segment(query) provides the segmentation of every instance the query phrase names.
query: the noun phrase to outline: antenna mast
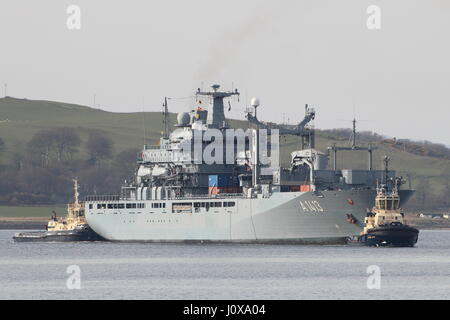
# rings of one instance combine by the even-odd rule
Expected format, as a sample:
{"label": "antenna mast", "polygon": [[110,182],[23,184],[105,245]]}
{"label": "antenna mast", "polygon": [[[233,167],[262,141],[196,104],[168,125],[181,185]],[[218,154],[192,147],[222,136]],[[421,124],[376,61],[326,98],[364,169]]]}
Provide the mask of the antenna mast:
{"label": "antenna mast", "polygon": [[168,112],[167,97],[165,97],[164,104],[163,103],[164,110],[163,114],[164,118],[163,120],[164,126],[164,133],[163,137],[164,139],[168,139]]}
{"label": "antenna mast", "polygon": [[352,122],[353,123],[352,138],[352,149],[355,149],[356,147],[356,118],[354,118]]}
{"label": "antenna mast", "polygon": [[74,201],[75,205],[78,205],[79,201],[78,183],[78,180],[76,179],[73,180],[74,184]]}
{"label": "antenna mast", "polygon": [[384,164],[384,170],[385,168],[384,177],[384,181],[385,179],[384,183],[387,184],[388,178],[389,168],[389,164],[390,158],[388,156],[384,156],[383,160]]}

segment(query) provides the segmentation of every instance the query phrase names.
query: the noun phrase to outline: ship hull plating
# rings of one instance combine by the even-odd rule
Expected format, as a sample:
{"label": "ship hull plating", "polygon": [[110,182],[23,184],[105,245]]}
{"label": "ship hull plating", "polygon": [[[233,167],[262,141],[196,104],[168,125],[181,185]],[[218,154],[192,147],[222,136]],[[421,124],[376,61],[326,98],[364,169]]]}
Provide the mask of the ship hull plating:
{"label": "ship hull plating", "polygon": [[82,229],[71,230],[53,231],[47,231],[25,232],[15,234],[13,238],[14,242],[67,242],[90,241],[104,241],[105,239],[101,237],[97,234],[90,229],[92,228],[86,227]]}
{"label": "ship hull plating", "polygon": [[365,235],[361,236],[360,241],[364,243],[368,246],[380,246],[403,247],[413,247],[417,243],[419,231],[415,228],[407,226],[401,225],[402,226],[386,227],[380,227],[372,229]]}
{"label": "ship hull plating", "polygon": [[[86,202],[86,218],[89,225],[96,233],[108,240],[115,241],[172,242],[228,242],[251,243],[287,243],[310,244],[341,244],[346,242],[347,238],[359,235],[362,230],[362,223],[368,209],[373,206],[376,190],[360,190],[305,192],[274,193],[267,197],[249,198],[220,198],[148,201],[118,200],[113,203],[145,203],[145,209],[106,209],[109,202]],[[201,207],[188,213],[177,213],[172,210],[174,203],[231,202],[236,204],[231,207]],[[410,190],[401,191],[403,203],[410,197]],[[151,208],[154,203],[164,203],[164,208]],[[351,223],[347,219],[349,214],[357,219]],[[103,209],[97,209],[100,203],[106,206],[99,206]]]}

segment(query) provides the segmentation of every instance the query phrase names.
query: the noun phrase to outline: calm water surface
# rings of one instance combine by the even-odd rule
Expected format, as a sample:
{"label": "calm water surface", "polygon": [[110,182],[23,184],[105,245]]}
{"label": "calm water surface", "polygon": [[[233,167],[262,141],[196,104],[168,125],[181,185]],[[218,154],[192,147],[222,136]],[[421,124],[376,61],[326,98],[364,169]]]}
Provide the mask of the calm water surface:
{"label": "calm water surface", "polygon": [[[236,299],[450,299],[450,231],[421,231],[416,248],[371,248],[351,246],[248,245],[226,244],[217,245],[118,243],[14,243],[11,238],[16,231],[0,230],[0,299]],[[381,289],[367,289],[367,268],[372,265],[378,265],[381,271]],[[67,288],[68,273],[67,268],[72,265],[78,265],[81,271],[81,288],[73,291]]]}

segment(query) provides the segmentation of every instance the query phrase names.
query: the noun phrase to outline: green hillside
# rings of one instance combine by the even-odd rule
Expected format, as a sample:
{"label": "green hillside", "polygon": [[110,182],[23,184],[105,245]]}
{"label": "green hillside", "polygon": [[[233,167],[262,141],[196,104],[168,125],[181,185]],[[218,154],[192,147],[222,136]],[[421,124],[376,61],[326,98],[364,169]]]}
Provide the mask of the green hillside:
{"label": "green hillside", "polygon": [[[74,154],[75,160],[86,160],[87,156],[85,145],[89,132],[93,130],[102,130],[113,142],[113,153],[117,155],[124,150],[132,148],[141,148],[144,141],[144,123],[147,140],[147,144],[152,145],[157,144],[160,134],[163,129],[162,112],[134,113],[118,113],[108,112],[79,105],[47,101],[38,101],[10,98],[0,98],[0,138],[4,140],[5,148],[0,154],[0,164],[5,165],[10,164],[15,161],[15,153],[25,154],[27,144],[35,133],[43,129],[61,127],[68,127],[75,128],[83,142],[78,153]],[[417,155],[395,149],[391,146],[379,142],[375,144],[378,149],[374,152],[374,164],[376,168],[381,168],[381,160],[383,155],[389,155],[392,159],[391,166],[401,175],[411,177],[413,188],[421,188],[420,184],[425,184],[430,199],[437,199],[444,196],[444,187],[450,179],[450,160]],[[339,167],[366,168],[367,152],[351,153],[340,152],[338,160]],[[287,164],[289,160],[289,153],[298,148],[299,139],[295,137],[286,137],[281,139],[282,147],[282,163]],[[340,145],[348,144],[348,140],[332,138],[322,132],[318,131],[316,141],[318,150],[326,151],[327,147],[333,143]],[[247,127],[246,121],[231,121],[233,127]],[[171,114],[171,122],[174,123],[176,115]],[[434,206],[431,202],[427,206]]]}
{"label": "green hillside", "polygon": [[117,153],[131,147],[142,147],[144,139],[144,125],[149,144],[156,143],[162,129],[161,112],[137,113],[114,113],[82,106],[57,102],[7,98],[1,98],[0,103],[0,137],[5,141],[7,152],[3,156],[6,161],[11,160],[12,154],[15,149],[29,141],[34,134],[42,129],[57,127],[69,127],[76,128],[82,139],[86,139],[88,131],[93,129],[105,131],[114,142],[115,152]]}

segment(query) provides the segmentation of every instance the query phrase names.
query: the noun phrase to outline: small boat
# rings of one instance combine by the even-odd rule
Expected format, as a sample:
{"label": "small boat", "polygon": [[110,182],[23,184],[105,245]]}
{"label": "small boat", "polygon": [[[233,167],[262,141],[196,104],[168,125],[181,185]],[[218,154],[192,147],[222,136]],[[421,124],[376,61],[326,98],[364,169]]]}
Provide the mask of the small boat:
{"label": "small boat", "polygon": [[[408,225],[405,220],[404,214],[399,206],[400,202],[400,198],[398,192],[398,188],[402,183],[402,178],[389,179],[385,178],[385,184],[377,187],[377,194],[375,200],[375,205],[370,213],[368,213],[365,219],[364,231],[360,234],[359,241],[369,246],[413,247],[417,243],[418,239],[419,230]],[[387,168],[387,160],[385,160]]]}
{"label": "small boat", "polygon": [[104,239],[93,231],[88,225],[85,218],[84,209],[84,203],[79,202],[78,181],[74,179],[74,201],[68,204],[66,217],[58,219],[54,211],[46,227],[46,231],[24,232],[17,233],[13,236],[14,242],[35,242],[39,241],[44,242],[54,242],[77,241],[103,241]]}
{"label": "small boat", "polygon": [[378,193],[376,199],[376,204],[374,208],[365,219],[365,225],[364,230],[359,237],[359,241],[364,243],[368,246],[382,246],[405,247],[412,247],[417,243],[418,239],[419,230],[406,224],[403,213],[398,207],[398,194],[392,194]]}

